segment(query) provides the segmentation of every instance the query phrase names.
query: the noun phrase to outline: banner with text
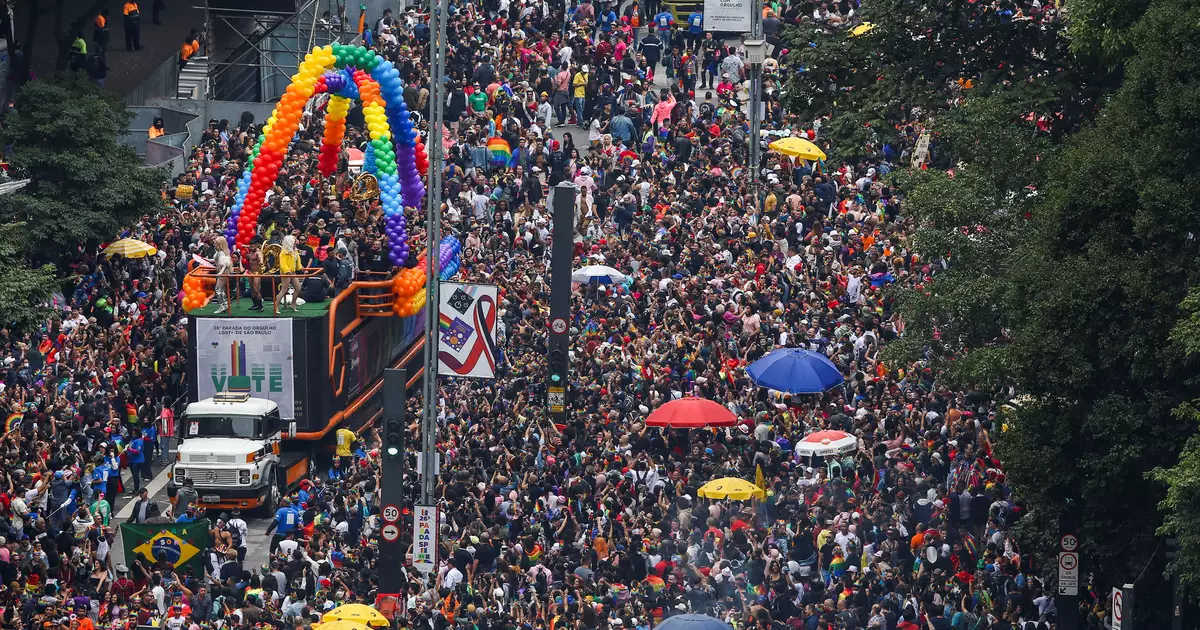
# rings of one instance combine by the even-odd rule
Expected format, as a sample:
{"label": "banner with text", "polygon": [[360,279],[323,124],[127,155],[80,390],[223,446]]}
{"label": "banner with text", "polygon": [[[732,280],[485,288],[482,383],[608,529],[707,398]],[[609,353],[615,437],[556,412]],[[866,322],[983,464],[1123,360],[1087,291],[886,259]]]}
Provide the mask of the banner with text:
{"label": "banner with text", "polygon": [[204,399],[226,391],[231,376],[244,376],[250,379],[250,396],[274,401],[279,407],[281,418],[285,420],[294,419],[294,392],[293,383],[292,320],[284,318],[202,318],[197,321],[197,377],[199,398]]}
{"label": "banner with text", "polygon": [[427,575],[432,572],[437,565],[437,536],[438,522],[436,506],[419,506],[414,511],[413,565],[420,572]]}
{"label": "banner with text", "polygon": [[496,366],[501,359],[496,337],[498,315],[497,298],[498,293],[496,285],[470,284],[443,282],[440,289],[438,367],[439,375],[495,379]]}
{"label": "banner with text", "polygon": [[705,31],[713,31],[735,33],[749,33],[752,28],[752,3],[748,0],[704,0],[703,27]]}
{"label": "banner with text", "polygon": [[191,575],[198,577],[203,576],[203,550],[209,546],[209,521],[203,520],[189,523],[142,524],[124,523],[120,525],[125,552],[125,563],[131,567],[137,560],[149,567],[161,562],[168,562],[177,569],[190,571]]}

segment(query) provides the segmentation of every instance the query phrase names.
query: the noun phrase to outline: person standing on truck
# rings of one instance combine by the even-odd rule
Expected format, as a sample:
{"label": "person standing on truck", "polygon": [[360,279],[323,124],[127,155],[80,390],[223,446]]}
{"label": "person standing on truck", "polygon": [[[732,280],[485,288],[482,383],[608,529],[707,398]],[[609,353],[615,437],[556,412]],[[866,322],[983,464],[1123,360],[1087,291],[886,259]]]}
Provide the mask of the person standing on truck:
{"label": "person standing on truck", "polygon": [[269,536],[273,534],[269,549],[269,554],[274,554],[280,543],[288,534],[293,532],[299,527],[300,513],[292,507],[290,499],[285,497],[281,499],[281,504],[265,533]]}
{"label": "person standing on truck", "polygon": [[354,432],[345,427],[337,429],[336,436],[336,448],[335,455],[340,460],[343,470],[349,470],[353,462],[353,449],[357,436]]}

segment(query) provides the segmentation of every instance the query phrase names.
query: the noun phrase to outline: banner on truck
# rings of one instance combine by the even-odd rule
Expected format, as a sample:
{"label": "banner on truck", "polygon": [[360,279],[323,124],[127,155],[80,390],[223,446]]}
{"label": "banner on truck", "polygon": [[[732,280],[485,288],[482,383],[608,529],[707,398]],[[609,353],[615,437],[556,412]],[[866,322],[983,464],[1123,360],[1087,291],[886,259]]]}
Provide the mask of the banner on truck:
{"label": "banner on truck", "polygon": [[703,12],[703,27],[705,31],[712,31],[736,33],[749,33],[752,28],[752,3],[748,0],[705,0]]}
{"label": "banner on truck", "polygon": [[199,399],[206,399],[226,390],[229,376],[245,376],[250,378],[250,396],[272,400],[278,405],[282,420],[294,420],[293,338],[292,320],[285,318],[201,318],[197,320],[197,378]]}
{"label": "banner on truck", "polygon": [[496,328],[498,316],[497,287],[493,285],[441,282],[438,332],[439,342],[439,375],[495,379],[496,366],[501,359],[496,337]]}

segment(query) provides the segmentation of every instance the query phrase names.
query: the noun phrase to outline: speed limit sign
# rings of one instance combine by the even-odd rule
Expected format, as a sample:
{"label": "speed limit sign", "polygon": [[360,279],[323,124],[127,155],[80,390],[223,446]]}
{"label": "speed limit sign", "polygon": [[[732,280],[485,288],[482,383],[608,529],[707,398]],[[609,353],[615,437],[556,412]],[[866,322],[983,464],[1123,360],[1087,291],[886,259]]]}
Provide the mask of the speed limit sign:
{"label": "speed limit sign", "polygon": [[399,520],[401,514],[399,508],[394,505],[390,504],[385,506],[382,511],[382,515],[384,522],[393,523]]}

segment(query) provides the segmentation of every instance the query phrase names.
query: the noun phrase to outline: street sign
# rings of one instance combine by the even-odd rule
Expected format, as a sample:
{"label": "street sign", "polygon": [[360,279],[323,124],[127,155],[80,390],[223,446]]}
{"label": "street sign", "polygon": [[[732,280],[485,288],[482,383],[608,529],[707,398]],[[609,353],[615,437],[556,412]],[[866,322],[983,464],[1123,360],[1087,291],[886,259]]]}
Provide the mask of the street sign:
{"label": "street sign", "polygon": [[565,407],[565,389],[561,386],[550,386],[548,389],[548,404],[550,412],[555,413],[563,412]]}
{"label": "street sign", "polygon": [[394,523],[399,520],[401,513],[399,508],[395,505],[389,504],[390,505],[385,505],[382,511],[382,518],[387,523]]}
{"label": "street sign", "polygon": [[553,332],[560,334],[567,332],[567,321],[563,318],[559,317],[552,320],[551,325]]}
{"label": "street sign", "polygon": [[437,536],[437,506],[417,506],[415,511],[413,549],[413,562],[416,569],[423,574],[428,575],[436,568]]}
{"label": "street sign", "polygon": [[1068,533],[1063,535],[1060,540],[1060,544],[1061,550],[1067,552],[1076,551],[1078,547],[1078,540],[1076,536]]}
{"label": "street sign", "polygon": [[399,529],[397,525],[389,523],[383,526],[381,533],[384,540],[388,542],[395,542],[399,537]]}
{"label": "street sign", "polygon": [[1058,595],[1074,596],[1078,595],[1080,574],[1079,563],[1079,557],[1077,552],[1060,552],[1058,559]]}
{"label": "street sign", "polygon": [[1112,604],[1111,608],[1112,614],[1112,630],[1121,630],[1124,616],[1124,595],[1122,589],[1114,587],[1112,590]]}

